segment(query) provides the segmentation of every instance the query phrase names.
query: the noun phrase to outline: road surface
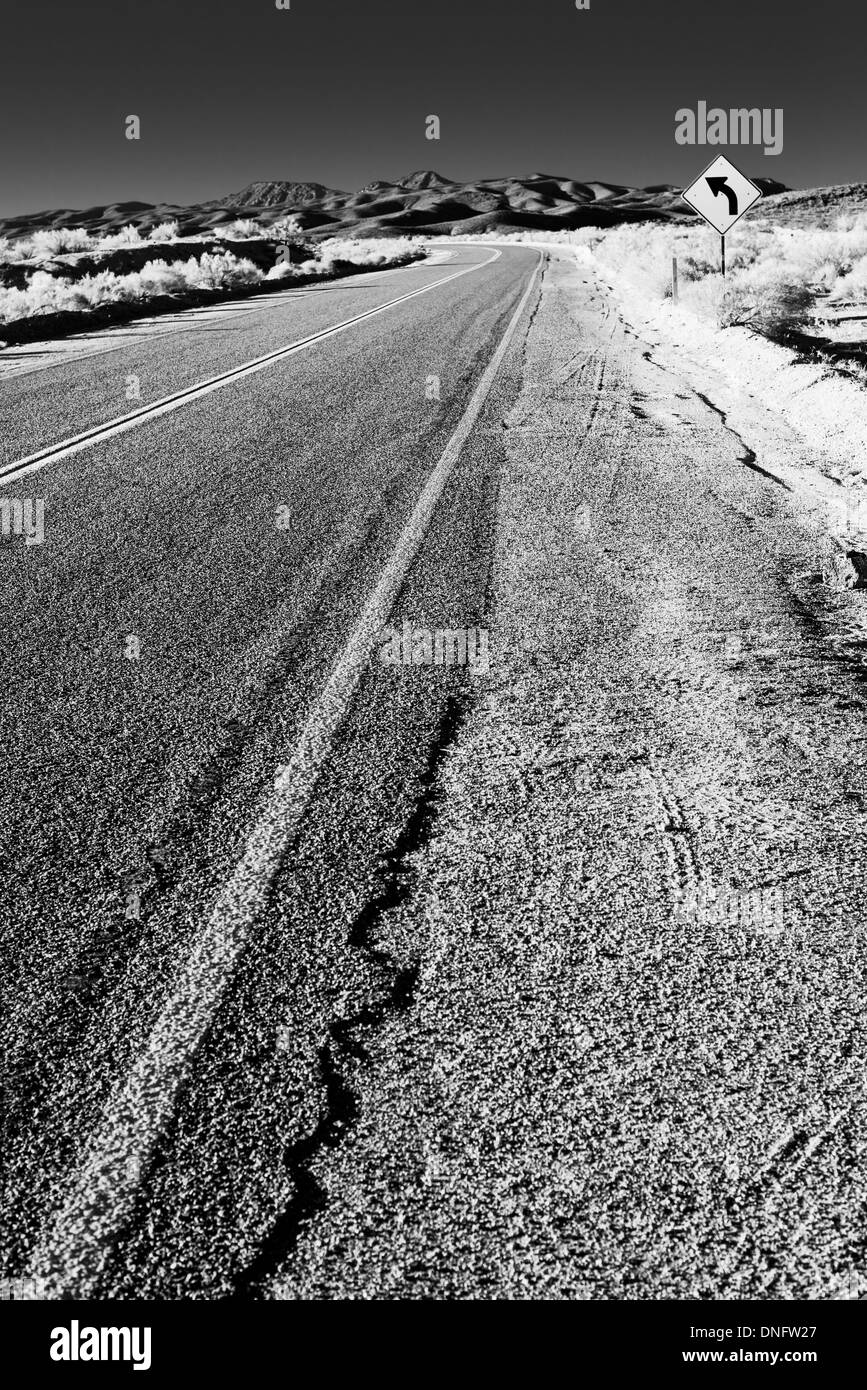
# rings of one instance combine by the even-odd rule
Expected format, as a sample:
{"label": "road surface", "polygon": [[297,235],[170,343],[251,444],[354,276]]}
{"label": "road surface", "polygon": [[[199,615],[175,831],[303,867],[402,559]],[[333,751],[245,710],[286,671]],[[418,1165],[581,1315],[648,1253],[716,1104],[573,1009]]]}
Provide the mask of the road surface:
{"label": "road surface", "polygon": [[[859,601],[825,591],[795,502],[752,467],[718,412],[656,363],[591,274],[527,248],[462,248],[441,261],[288,294],[5,382],[2,496],[45,499],[45,543],[9,536],[0,549],[6,617],[0,806],[9,1106],[4,1214],[7,1273],[44,1279],[52,1296],[177,1298],[838,1297],[863,1267],[863,1029],[863,688],[858,646],[829,639],[826,609]],[[490,631],[491,668],[382,665],[372,637],[405,621],[414,628]],[[69,451],[69,440],[180,393],[184,399]]]}

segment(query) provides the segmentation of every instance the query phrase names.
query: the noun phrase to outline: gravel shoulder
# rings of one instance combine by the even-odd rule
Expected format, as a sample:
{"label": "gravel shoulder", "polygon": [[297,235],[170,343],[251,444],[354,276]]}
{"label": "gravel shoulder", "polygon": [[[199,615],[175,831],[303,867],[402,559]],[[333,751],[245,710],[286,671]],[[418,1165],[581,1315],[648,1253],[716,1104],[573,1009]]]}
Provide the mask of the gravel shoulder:
{"label": "gravel shoulder", "polygon": [[864,953],[861,905],[866,786],[860,595],[822,571],[815,519],[800,497],[746,465],[748,450],[714,407],[622,319],[593,267],[553,254],[527,341],[522,392],[503,420],[496,554],[490,593],[491,667],[441,765],[432,834],[412,860],[413,891],[378,920],[376,947],[418,973],[413,1004],[371,1039],[352,1133],[317,1157],[312,1172],[328,1200],[304,1228],[272,1291],[281,1298],[783,1299],[844,1297],[864,1272]]}

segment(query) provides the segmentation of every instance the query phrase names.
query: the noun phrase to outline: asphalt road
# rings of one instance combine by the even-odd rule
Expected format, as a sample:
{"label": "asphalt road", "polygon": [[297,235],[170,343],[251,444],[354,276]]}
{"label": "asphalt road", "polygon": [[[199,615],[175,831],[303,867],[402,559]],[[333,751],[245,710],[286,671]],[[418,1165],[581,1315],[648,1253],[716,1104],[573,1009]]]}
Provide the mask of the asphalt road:
{"label": "asphalt road", "polygon": [[[863,703],[859,649],[828,627],[858,618],[858,595],[830,593],[811,569],[814,541],[790,496],[750,468],[721,418],[626,329],[599,282],[557,259],[536,279],[536,251],[463,249],[447,261],[320,288],[81,361],[9,381],[2,392],[7,464],[126,412],[122,383],[135,373],[154,401],[472,265],[477,269],[210,393],[4,486],[5,495],[45,497],[45,544],[2,543],[6,630],[0,798],[5,1029],[11,1095],[3,1217],[8,1272],[47,1279],[52,1294],[158,1298],[835,1297],[863,1265],[862,823]],[[491,671],[371,664],[353,684],[366,606],[377,592],[394,625],[490,629]],[[442,458],[454,463],[406,576],[393,565]],[[486,399],[494,351],[514,328]]]}
{"label": "asphalt road", "polygon": [[[149,385],[143,404],[436,283],[432,290],[181,408],[5,484],[5,496],[45,498],[45,544],[28,547],[14,534],[2,546],[4,610],[8,614],[1,743],[8,775],[1,786],[5,1026],[13,1104],[7,1119],[6,1227],[17,1267],[36,1243],[36,1275],[87,1292],[137,1198],[148,1213],[142,1230],[166,1224],[146,1259],[181,1287],[211,1294],[229,1288],[291,1195],[284,1145],[316,1123],[319,1056],[334,997],[378,1008],[385,971],[372,953],[346,949],[346,927],[380,895],[379,862],[393,850],[467,676],[465,669],[426,671],[426,680],[391,682],[376,664],[330,761],[340,786],[340,815],[332,798],[310,811],[305,833],[342,837],[338,847],[321,848],[311,909],[322,921],[261,920],[254,1005],[235,1031],[242,982],[223,1002],[205,1048],[192,1063],[202,1079],[189,1082],[221,1112],[250,1104],[229,1154],[221,1147],[226,1114],[209,1136],[207,1173],[171,1162],[100,1121],[113,1096],[136,1069],[220,891],[234,873],[340,654],[534,275],[535,251],[462,250],[445,263],[362,277],[242,310],[215,334],[197,324],[158,340],[14,380],[4,387],[4,433],[8,463],[130,409],[122,386],[132,372]],[[493,478],[498,460],[483,421],[465,449],[401,595],[417,622],[467,628],[482,614],[491,549]],[[175,1196],[150,1193],[178,1170],[184,1204],[205,1183],[196,1256],[165,1254],[174,1241]],[[260,1211],[243,1234],[211,1218],[212,1199],[235,1204],[234,1179],[258,1173]],[[175,1103],[178,1080],[155,1068],[152,1137],[185,1123]],[[514,391],[516,358],[507,358],[487,399],[484,420]],[[360,764],[351,777],[344,741],[360,738]],[[88,1179],[88,1145],[95,1141],[99,1183]],[[230,961],[215,966],[214,1007]],[[204,1079],[239,1067],[242,1083]]]}
{"label": "asphalt road", "polygon": [[[379,946],[419,972],[412,1008],[373,1038],[369,1063],[354,1074],[358,1116],[344,1142],[319,1149],[309,1168],[329,1200],[284,1256],[273,1290],[285,1298],[782,1300],[865,1296],[864,920],[865,799],[864,594],[823,579],[822,543],[795,495],[756,472],[744,443],[654,348],[634,335],[599,278],[564,257],[552,259],[527,345],[524,386],[507,419],[492,578],[492,674],[464,719],[441,770],[437,822],[413,861],[413,895],[379,923]],[[792,470],[810,462],[791,445]]]}

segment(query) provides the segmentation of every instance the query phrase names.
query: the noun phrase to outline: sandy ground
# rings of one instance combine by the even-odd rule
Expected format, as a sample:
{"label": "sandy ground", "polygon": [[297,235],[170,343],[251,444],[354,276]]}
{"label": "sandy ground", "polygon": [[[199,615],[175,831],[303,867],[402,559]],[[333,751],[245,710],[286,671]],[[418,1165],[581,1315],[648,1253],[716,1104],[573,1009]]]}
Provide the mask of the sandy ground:
{"label": "sandy ground", "polygon": [[848,372],[801,360],[795,352],[744,328],[719,329],[684,306],[650,297],[627,278],[599,267],[601,278],[633,331],[637,330],[653,352],[654,360],[688,381],[692,389],[710,398],[756,462],[798,495],[802,511],[811,518],[822,544],[831,542],[839,557],[850,547],[867,548],[867,417],[863,384]]}
{"label": "sandy ground", "polygon": [[446,757],[434,833],[414,861],[414,891],[378,923],[378,947],[419,972],[414,1008],[389,1021],[370,1044],[370,1064],[360,1072],[358,1117],[342,1139],[310,1157],[310,1170],[328,1200],[302,1231],[273,1291],[284,1298],[850,1298],[863,1273],[864,1032],[863,862],[867,798],[859,594],[822,578],[815,518],[799,496],[746,465],[749,450],[681,370],[662,364],[620,316],[592,268],[554,254],[528,338],[523,391],[502,424],[505,447],[491,603],[492,671]]}

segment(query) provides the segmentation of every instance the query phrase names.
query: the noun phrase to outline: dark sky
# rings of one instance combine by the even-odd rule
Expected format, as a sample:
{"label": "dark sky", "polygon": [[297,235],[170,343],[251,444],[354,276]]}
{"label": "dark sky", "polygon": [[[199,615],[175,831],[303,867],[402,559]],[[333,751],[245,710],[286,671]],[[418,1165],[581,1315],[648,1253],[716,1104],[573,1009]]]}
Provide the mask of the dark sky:
{"label": "dark sky", "polygon": [[[705,166],[714,151],[679,147],[674,142],[675,110],[704,100],[711,105],[785,108],[785,147],[777,158],[753,149],[728,151],[749,175],[770,175],[794,187],[865,179],[867,5],[861,0],[591,0],[590,12],[577,12],[573,0],[293,0],[289,11],[278,11],[272,0],[4,0],[0,70],[0,216],[52,207],[81,207],[127,199],[188,203],[235,191],[254,179],[309,179],[346,189],[428,167],[460,180],[535,171],[632,184],[685,183]],[[442,118],[440,142],[424,139],[424,117],[431,112]],[[141,116],[142,140],[124,139],[124,116]]]}

